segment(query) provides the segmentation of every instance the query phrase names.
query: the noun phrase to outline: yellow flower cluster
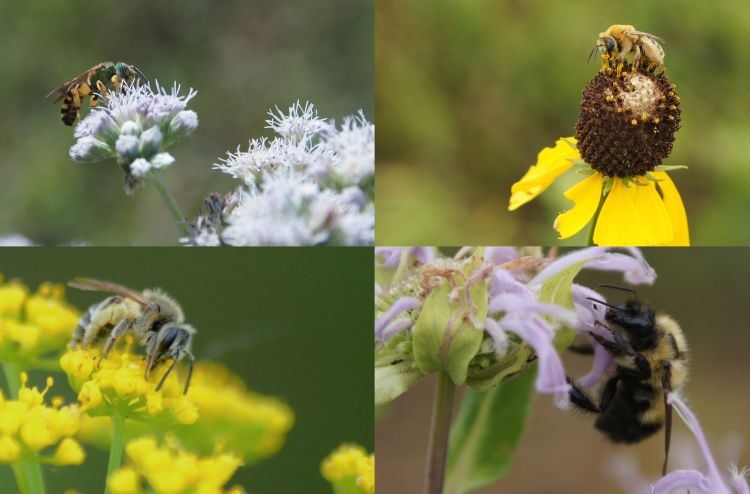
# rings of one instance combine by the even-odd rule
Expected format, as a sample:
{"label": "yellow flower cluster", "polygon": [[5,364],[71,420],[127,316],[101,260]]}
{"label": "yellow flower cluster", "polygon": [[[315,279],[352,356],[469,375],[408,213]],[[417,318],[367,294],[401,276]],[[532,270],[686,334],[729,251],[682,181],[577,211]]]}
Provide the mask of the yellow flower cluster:
{"label": "yellow flower cluster", "polygon": [[198,411],[194,404],[182,394],[182,390],[177,373],[171,373],[160,390],[156,391],[161,369],[151,373],[148,380],[144,379],[145,365],[143,357],[130,353],[129,348],[112,350],[105,360],[101,358],[100,350],[96,348],[70,350],[61,357],[60,364],[68,379],[71,386],[78,394],[78,398],[82,405],[82,410],[93,416],[118,414],[124,417],[147,421],[157,421],[166,423],[193,424],[198,418]]}
{"label": "yellow flower cluster", "polygon": [[[60,465],[79,465],[84,461],[85,454],[80,444],[72,437],[79,431],[81,416],[77,406],[62,406],[62,398],[53,398],[51,407],[44,404],[44,397],[53,383],[52,377],[48,378],[46,388],[40,391],[35,387],[30,388],[26,386],[28,379],[27,373],[22,373],[18,400],[6,400],[0,392],[0,463],[11,463],[19,461],[38,461]],[[45,449],[58,445],[52,454],[44,453]]]}
{"label": "yellow flower cluster", "polygon": [[195,427],[180,434],[185,441],[204,451],[210,450],[217,443],[222,444],[225,449],[242,455],[248,464],[276,453],[283,444],[286,434],[294,424],[294,414],[290,407],[276,398],[262,395],[248,390],[240,378],[232,374],[222,365],[209,362],[199,362],[196,366],[191,386],[187,396],[199,409],[200,417]]}
{"label": "yellow flower cluster", "polygon": [[124,450],[131,461],[130,465],[120,468],[108,480],[108,486],[113,494],[137,494],[141,492],[141,480],[145,480],[153,491],[159,494],[197,493],[202,494],[239,494],[245,492],[239,486],[224,491],[224,486],[231,478],[242,463],[239,457],[232,454],[222,453],[207,457],[200,457],[177,446],[174,442],[168,440],[164,446],[160,446],[154,438],[147,436],[130,441]]}
{"label": "yellow flower cluster", "polygon": [[[223,365],[210,362],[200,362],[196,364],[187,399],[198,408],[199,418],[193,425],[171,429],[181,442],[200,452],[211,452],[218,444],[225,450],[239,454],[246,464],[252,464],[277,452],[294,422],[294,415],[289,406],[277,399],[248,390],[240,378],[230,373]],[[85,417],[80,435],[85,441],[107,448],[112,424],[107,417]],[[158,432],[147,424],[129,423],[127,429],[128,436],[132,437]]]}
{"label": "yellow flower cluster", "polygon": [[357,494],[375,494],[375,462],[374,455],[368,455],[365,449],[360,446],[351,444],[343,444],[328,456],[321,465],[321,472],[324,478],[333,484],[336,493]]}
{"label": "yellow flower cluster", "polygon": [[63,300],[64,286],[57,284],[43,283],[33,295],[25,285],[17,281],[5,282],[0,274],[0,359],[16,362],[26,367],[34,367],[34,359],[46,353],[63,349],[79,319],[78,311]]}

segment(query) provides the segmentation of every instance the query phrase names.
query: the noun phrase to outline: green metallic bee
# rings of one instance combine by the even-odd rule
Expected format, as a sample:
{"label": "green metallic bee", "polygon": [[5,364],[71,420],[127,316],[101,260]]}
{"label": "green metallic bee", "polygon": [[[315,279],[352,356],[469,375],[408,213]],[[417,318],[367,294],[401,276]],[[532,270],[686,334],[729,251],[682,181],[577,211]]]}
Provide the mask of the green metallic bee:
{"label": "green metallic bee", "polygon": [[[90,95],[90,104],[92,108],[97,105],[100,95],[106,97],[109,91],[120,91],[122,83],[137,80],[148,81],[144,74],[136,66],[120,62],[116,63],[108,62],[103,62],[87,70],[49,93],[46,97],[58,93],[55,103],[62,99],[62,120],[65,125],[72,126],[79,116],[83,98]],[[99,91],[97,95],[93,93],[94,88]]]}

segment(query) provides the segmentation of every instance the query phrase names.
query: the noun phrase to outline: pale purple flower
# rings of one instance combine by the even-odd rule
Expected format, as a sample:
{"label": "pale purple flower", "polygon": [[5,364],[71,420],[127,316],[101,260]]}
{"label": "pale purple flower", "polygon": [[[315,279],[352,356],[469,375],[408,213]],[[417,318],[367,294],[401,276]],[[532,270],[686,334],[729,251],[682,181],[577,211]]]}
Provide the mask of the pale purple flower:
{"label": "pale purple flower", "polygon": [[[401,297],[393,303],[393,305],[375,321],[374,331],[376,339],[386,339],[384,333],[390,323],[399,315],[407,311],[409,311],[421,306],[421,302],[417,299],[412,297]],[[391,327],[389,338],[393,336],[395,333]],[[402,329],[408,329],[408,326]]]}
{"label": "pale purple flower", "polygon": [[630,256],[617,252],[610,252],[612,248],[604,247],[591,247],[577,250],[562,256],[550,264],[534,277],[528,285],[533,286],[541,286],[544,282],[565,270],[580,263],[585,263],[583,267],[591,269],[622,272],[629,283],[640,284],[651,284],[656,279],[656,274],[652,267],[646,262],[638,249],[632,248],[625,249],[631,254]]}
{"label": "pale purple flower", "polygon": [[485,247],[484,258],[486,261],[490,261],[497,265],[499,265],[510,260],[515,259],[520,255],[515,247]]}
{"label": "pale purple flower", "polygon": [[375,255],[383,257],[383,262],[377,266],[379,267],[386,268],[396,268],[400,261],[403,249],[406,249],[408,253],[407,255],[417,261],[422,265],[429,263],[435,256],[435,249],[430,247],[375,247]]}
{"label": "pale purple flower", "polygon": [[683,469],[673,471],[657,481],[653,488],[653,494],[667,494],[678,492],[677,489],[686,489],[682,492],[716,494],[730,494],[734,492],[740,494],[746,494],[750,491],[745,476],[747,470],[738,471],[735,465],[731,469],[731,490],[722,476],[717,466],[699,422],[691,410],[677,393],[670,393],[667,398],[668,402],[672,404],[674,409],[693,433],[699,445],[707,470],[705,474],[700,471],[692,469]]}

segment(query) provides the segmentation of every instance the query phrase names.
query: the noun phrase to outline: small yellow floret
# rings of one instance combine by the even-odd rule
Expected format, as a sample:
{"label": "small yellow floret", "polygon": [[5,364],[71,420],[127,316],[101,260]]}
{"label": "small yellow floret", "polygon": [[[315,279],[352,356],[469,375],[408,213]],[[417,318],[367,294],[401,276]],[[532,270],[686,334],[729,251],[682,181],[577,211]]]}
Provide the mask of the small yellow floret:
{"label": "small yellow floret", "polygon": [[112,494],[135,494],[140,491],[140,486],[139,477],[136,471],[130,467],[123,467],[112,474],[107,483]]}
{"label": "small yellow floret", "polygon": [[56,451],[53,459],[60,465],[80,465],[85,460],[85,454],[83,449],[78,442],[71,438],[64,438],[61,442]]}

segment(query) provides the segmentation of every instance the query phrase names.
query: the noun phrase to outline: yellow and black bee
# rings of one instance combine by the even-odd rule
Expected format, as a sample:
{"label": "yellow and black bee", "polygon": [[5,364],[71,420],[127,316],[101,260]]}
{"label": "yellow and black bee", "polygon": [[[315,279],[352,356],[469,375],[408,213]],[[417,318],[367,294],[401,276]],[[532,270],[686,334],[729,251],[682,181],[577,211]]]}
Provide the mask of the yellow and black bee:
{"label": "yellow and black bee", "polygon": [[669,392],[681,390],[686,383],[688,371],[688,349],[685,336],[679,324],[667,314],[655,311],[648,305],[640,301],[633,290],[612,285],[599,285],[631,292],[636,296],[624,304],[611,305],[601,300],[590,298],[593,303],[607,307],[606,320],[614,341],[605,340],[598,335],[592,335],[614,358],[617,366],[603,381],[600,387],[598,403],[593,400],[571,380],[570,400],[578,409],[598,414],[595,424],[611,441],[619,443],[636,443],[654,434],[663,427],[665,431],[665,455],[661,473],[666,474],[671,435],[672,415],[672,405],[667,402]]}
{"label": "yellow and black bee", "polygon": [[[87,70],[49,93],[46,98],[57,92],[58,96],[55,102],[62,100],[62,120],[65,125],[72,126],[79,116],[83,98],[90,95],[90,107],[94,107],[98,104],[99,95],[106,96],[109,90],[120,91],[122,83],[138,79],[147,82],[145,75],[136,66],[120,62],[116,63],[108,62],[102,62]],[[98,94],[93,93],[94,89],[98,90]]]}

